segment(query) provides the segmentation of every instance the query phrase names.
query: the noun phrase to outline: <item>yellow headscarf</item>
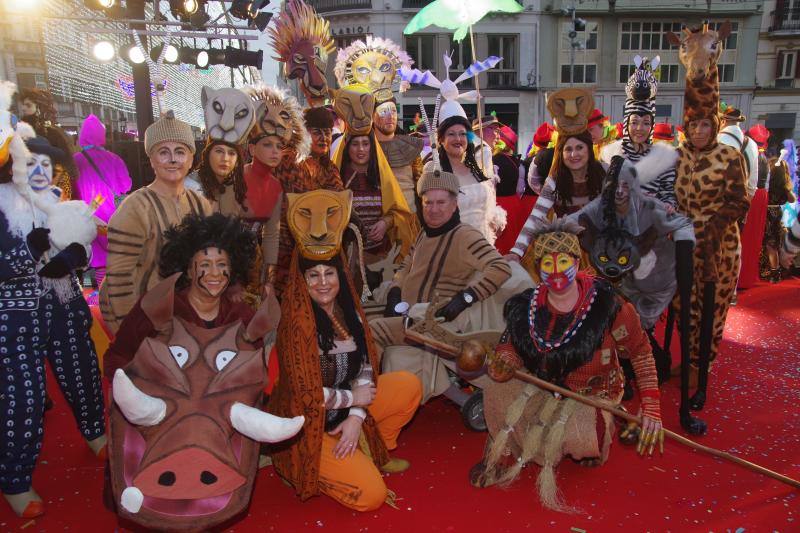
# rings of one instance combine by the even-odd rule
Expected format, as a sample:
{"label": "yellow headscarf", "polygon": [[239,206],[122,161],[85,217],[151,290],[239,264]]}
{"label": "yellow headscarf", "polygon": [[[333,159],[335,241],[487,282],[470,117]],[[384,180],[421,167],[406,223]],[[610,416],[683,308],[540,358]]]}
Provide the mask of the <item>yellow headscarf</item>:
{"label": "yellow headscarf", "polygon": [[[370,134],[371,141],[375,147],[380,182],[382,214],[391,216],[394,224],[388,232],[391,242],[399,242],[401,247],[398,261],[405,257],[413,244],[420,229],[419,222],[416,216],[411,212],[396,178],[384,154],[379,142],[375,139],[374,135]],[[342,167],[344,152],[352,136],[347,132],[339,143],[333,158],[334,164],[342,171]]]}

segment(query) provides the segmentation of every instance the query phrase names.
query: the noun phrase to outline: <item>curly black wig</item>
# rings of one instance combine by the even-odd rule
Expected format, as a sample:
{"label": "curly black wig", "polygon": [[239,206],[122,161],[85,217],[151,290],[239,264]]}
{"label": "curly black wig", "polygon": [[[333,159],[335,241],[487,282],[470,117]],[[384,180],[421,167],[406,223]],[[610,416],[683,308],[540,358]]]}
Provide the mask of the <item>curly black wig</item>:
{"label": "curly black wig", "polygon": [[256,239],[252,232],[245,228],[237,217],[230,217],[215,213],[210,216],[188,215],[180,223],[164,232],[165,241],[160,253],[159,264],[160,277],[165,278],[179,271],[183,274],[176,285],[180,288],[188,286],[189,282],[187,275],[191,260],[198,251],[211,247],[215,247],[225,251],[230,258],[231,275],[230,284],[246,283],[250,267],[256,255]]}

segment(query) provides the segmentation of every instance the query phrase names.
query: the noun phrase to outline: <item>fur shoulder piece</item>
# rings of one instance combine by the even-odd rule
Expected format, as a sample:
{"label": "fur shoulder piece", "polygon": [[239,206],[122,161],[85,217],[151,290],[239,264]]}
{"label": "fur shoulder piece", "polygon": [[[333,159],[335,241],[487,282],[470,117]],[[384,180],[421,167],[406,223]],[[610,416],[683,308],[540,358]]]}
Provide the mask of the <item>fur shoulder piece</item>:
{"label": "fur shoulder piece", "polygon": [[622,148],[622,140],[618,139],[601,147],[600,152],[600,161],[607,164],[610,164],[611,160],[614,156],[620,156],[624,155]]}
{"label": "fur shoulder piece", "polygon": [[[620,303],[612,285],[603,279],[594,278],[595,299],[585,318],[574,336],[566,343],[547,352],[539,352],[532,339],[530,329],[530,317],[531,299],[534,293],[532,288],[508,300],[504,310],[510,341],[530,372],[545,380],[562,385],[568,375],[591,360],[595,351],[602,343],[605,333],[612,327],[620,308]],[[546,308],[539,312],[547,313]]]}
{"label": "fur shoulder piece", "polygon": [[679,155],[676,149],[663,143],[655,143],[650,149],[634,166],[640,184],[645,184],[657,178],[667,172],[675,169]]}

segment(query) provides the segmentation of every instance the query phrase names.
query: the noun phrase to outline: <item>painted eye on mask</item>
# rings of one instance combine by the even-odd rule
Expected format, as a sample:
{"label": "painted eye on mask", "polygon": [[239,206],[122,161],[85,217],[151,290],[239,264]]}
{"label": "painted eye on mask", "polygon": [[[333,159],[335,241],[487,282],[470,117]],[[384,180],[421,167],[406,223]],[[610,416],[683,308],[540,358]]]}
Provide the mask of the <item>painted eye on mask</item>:
{"label": "painted eye on mask", "polygon": [[221,350],[217,355],[215,359],[215,365],[218,371],[222,371],[233,359],[237,354],[236,352],[229,350]]}
{"label": "painted eye on mask", "polygon": [[623,265],[623,266],[627,264],[629,260],[627,256],[622,256],[618,258],[618,264]]}
{"label": "painted eye on mask", "polygon": [[180,368],[183,368],[188,361],[189,353],[187,349],[181,346],[174,345],[169,347],[170,352],[173,357]]}
{"label": "painted eye on mask", "polygon": [[609,259],[608,258],[608,257],[604,255],[600,255],[599,258],[600,262],[605,263],[607,263]]}

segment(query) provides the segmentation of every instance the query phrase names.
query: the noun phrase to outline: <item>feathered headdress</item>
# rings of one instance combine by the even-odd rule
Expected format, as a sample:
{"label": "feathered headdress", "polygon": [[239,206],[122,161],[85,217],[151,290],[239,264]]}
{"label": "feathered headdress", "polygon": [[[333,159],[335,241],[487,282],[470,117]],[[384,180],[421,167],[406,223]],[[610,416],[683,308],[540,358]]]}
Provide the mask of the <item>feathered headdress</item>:
{"label": "feathered headdress", "polygon": [[297,41],[306,40],[319,46],[328,55],[336,49],[335,43],[331,35],[329,22],[317,14],[312,7],[301,0],[289,1],[284,9],[273,19],[274,23],[266,29],[273,40],[273,48],[277,55],[274,59],[286,63],[290,58],[292,47]]}
{"label": "feathered headdress", "polygon": [[460,116],[467,118],[466,113],[459,101],[475,102],[478,98],[478,91],[470,91],[463,94],[459,92],[457,84],[492,68],[502,61],[503,57],[491,56],[484,60],[472,63],[456,80],[449,80],[449,69],[452,65],[452,59],[450,55],[444,53],[443,60],[446,71],[445,80],[441,81],[428,70],[422,72],[417,69],[401,68],[400,75],[402,80],[415,84],[420,84],[439,89],[441,95],[445,101],[441,108],[439,120],[442,121],[452,116]]}
{"label": "feathered headdress", "polygon": [[[334,72],[339,86],[343,87],[357,83],[366,84],[375,95],[377,103],[381,103],[391,99],[396,85],[398,90],[403,93],[408,87],[408,82],[400,82],[398,71],[402,68],[410,69],[414,62],[410,55],[389,39],[367,35],[366,42],[358,40],[338,52]],[[375,65],[374,69],[379,69],[382,75],[379,80],[372,71],[365,77],[358,72],[354,72],[353,65],[359,58],[369,54],[377,56],[381,55],[386,57],[391,64],[386,71],[382,69],[383,65]]]}

